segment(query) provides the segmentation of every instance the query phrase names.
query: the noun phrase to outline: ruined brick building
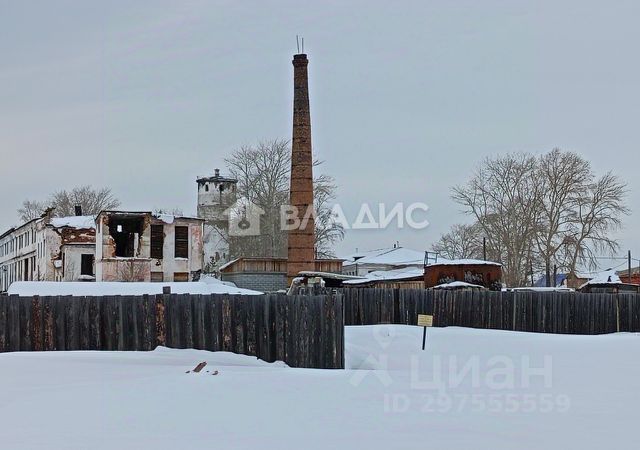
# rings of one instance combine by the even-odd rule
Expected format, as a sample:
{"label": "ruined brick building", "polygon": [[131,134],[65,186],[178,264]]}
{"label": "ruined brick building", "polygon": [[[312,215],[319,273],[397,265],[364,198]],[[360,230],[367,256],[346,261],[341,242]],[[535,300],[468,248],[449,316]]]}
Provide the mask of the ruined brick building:
{"label": "ruined brick building", "polygon": [[51,216],[52,210],[48,210],[42,217],[34,219],[18,227],[11,229],[0,235],[0,292],[6,292],[10,284],[16,281],[93,281],[95,274],[95,225],[93,216],[82,216],[80,210],[78,216],[60,218]]}
{"label": "ruined brick building", "polygon": [[96,281],[160,282],[165,281],[183,282],[197,280],[203,270],[203,220],[198,218],[182,217],[161,214],[155,215],[150,212],[103,211],[96,217]]}

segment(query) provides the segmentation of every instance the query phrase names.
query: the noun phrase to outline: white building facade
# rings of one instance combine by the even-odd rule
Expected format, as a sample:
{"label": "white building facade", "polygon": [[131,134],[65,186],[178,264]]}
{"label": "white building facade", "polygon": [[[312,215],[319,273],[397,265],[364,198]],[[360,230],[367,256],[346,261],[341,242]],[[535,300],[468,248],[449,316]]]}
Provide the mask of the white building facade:
{"label": "white building facade", "polygon": [[229,223],[228,211],[237,201],[237,179],[221,176],[219,169],[215,169],[214,176],[200,177],[196,180],[198,192],[197,209],[197,216],[204,220],[203,242],[204,246],[204,257],[205,271],[211,273],[215,272],[224,264],[230,260],[229,243],[228,239]]}
{"label": "white building facade", "polygon": [[11,284],[16,281],[89,281],[94,279],[95,227],[93,217],[87,216],[56,218],[46,215],[9,230],[0,236],[0,292],[6,292]]}

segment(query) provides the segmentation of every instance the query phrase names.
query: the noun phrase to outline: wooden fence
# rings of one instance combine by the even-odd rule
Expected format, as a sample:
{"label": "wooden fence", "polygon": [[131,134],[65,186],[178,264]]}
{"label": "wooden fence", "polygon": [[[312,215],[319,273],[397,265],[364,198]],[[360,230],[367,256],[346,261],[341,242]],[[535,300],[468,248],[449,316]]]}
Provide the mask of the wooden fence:
{"label": "wooden fence", "polygon": [[0,352],[16,351],[89,350],[152,350],[158,346],[232,352],[254,356],[269,362],[280,360],[294,367],[321,368],[344,368],[344,334],[342,297],[338,295],[310,296],[263,295],[259,296],[199,295],[165,295],[153,296],[57,297],[28,297],[0,296]]}
{"label": "wooden fence", "polygon": [[570,334],[601,334],[621,331],[640,332],[640,294],[594,294],[546,292],[449,291],[413,289],[344,289],[345,325],[365,325],[385,323],[417,325],[417,314],[429,314],[434,316],[434,326],[456,326],[491,329]]}

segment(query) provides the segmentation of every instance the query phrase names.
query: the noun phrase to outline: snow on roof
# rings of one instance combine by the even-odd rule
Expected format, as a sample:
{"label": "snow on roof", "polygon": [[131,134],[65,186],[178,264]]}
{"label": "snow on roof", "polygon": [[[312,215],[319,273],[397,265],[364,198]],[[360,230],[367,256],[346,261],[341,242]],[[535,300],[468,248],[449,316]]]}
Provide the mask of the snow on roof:
{"label": "snow on roof", "polygon": [[621,280],[617,273],[612,269],[607,270],[597,274],[587,282],[580,286],[579,290],[580,289],[588,285],[618,284],[622,284]]}
{"label": "snow on roof", "polygon": [[402,247],[382,249],[372,251],[363,256],[357,255],[352,255],[346,258],[345,265],[362,264],[374,264],[400,266],[423,265],[425,253],[422,251],[418,251]]}
{"label": "snow on roof", "polygon": [[343,284],[348,285],[356,285],[379,281],[396,281],[421,277],[424,277],[424,268],[408,267],[385,271],[374,271],[369,273],[362,278],[344,281]]}
{"label": "snow on roof", "polygon": [[393,246],[388,248],[374,249],[375,250],[358,251],[352,254],[343,257],[344,260],[350,262],[354,262],[357,260],[366,256],[379,255],[387,252],[393,249]]}
{"label": "snow on roof", "polygon": [[348,275],[330,272],[314,271],[301,271],[297,274],[301,277],[299,278],[310,277],[319,277],[328,279],[339,280],[359,280],[363,278],[361,277]]}
{"label": "snow on roof", "polygon": [[167,283],[155,282],[81,282],[23,282],[12,283],[8,290],[8,295],[31,296],[94,296],[117,295],[151,295],[162,294],[163,287],[169,286],[173,294],[225,294],[258,295],[263,293],[261,292],[229,286],[222,283],[188,282],[171,282]]}
{"label": "snow on roof", "polygon": [[68,217],[53,217],[51,220],[50,225],[55,228],[62,228],[66,227],[80,229],[93,229],[96,227],[95,222],[95,218],[92,216],[70,216]]}
{"label": "snow on roof", "polygon": [[453,281],[453,282],[441,284],[433,287],[435,288],[432,289],[457,289],[466,288],[481,289],[485,289],[483,286],[469,283],[460,281]]}
{"label": "snow on roof", "polygon": [[503,266],[499,263],[495,262],[476,259],[450,259],[438,258],[437,262],[430,263],[429,265],[433,266],[444,265],[484,265],[499,266]]}
{"label": "snow on roof", "polygon": [[241,258],[235,258],[222,265],[218,268],[218,271],[221,271],[227,268],[237,262]]}
{"label": "snow on roof", "polygon": [[520,291],[541,292],[575,292],[575,290],[571,288],[565,287],[552,287],[536,286],[531,287],[513,287],[503,288],[502,291]]}
{"label": "snow on roof", "polygon": [[172,224],[175,220],[175,216],[171,214],[167,214],[159,213],[158,214],[154,214],[154,217],[168,224]]}
{"label": "snow on roof", "polygon": [[153,214],[153,216],[157,219],[162,221],[167,224],[173,224],[176,219],[199,220],[203,220],[203,219],[196,217],[180,215],[167,214],[161,213]]}

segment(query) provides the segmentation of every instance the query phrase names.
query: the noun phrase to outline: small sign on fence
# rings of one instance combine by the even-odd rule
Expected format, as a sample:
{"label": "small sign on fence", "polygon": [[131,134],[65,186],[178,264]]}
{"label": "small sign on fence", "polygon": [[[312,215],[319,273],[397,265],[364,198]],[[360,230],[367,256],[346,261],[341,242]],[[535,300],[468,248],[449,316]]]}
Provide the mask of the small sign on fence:
{"label": "small sign on fence", "polygon": [[427,327],[432,327],[433,325],[433,316],[431,315],[427,315],[419,314],[418,317],[418,326]]}
{"label": "small sign on fence", "polygon": [[425,348],[426,340],[426,335],[427,327],[432,327],[433,325],[433,315],[430,315],[418,314],[418,326],[420,326],[424,327],[423,331],[422,350],[426,349]]}

